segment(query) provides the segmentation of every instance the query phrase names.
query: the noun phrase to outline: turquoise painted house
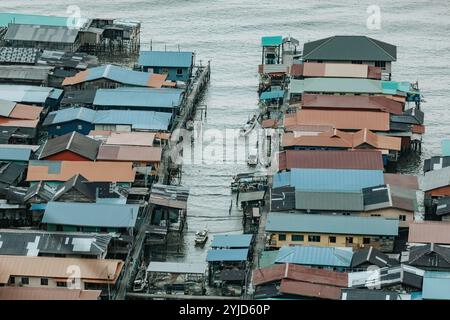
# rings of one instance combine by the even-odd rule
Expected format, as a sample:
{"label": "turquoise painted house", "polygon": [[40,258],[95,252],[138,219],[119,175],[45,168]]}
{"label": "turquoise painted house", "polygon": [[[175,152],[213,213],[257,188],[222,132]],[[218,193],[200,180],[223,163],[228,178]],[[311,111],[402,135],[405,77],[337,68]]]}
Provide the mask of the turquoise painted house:
{"label": "turquoise painted house", "polygon": [[167,74],[167,80],[176,81],[182,81],[187,82],[191,76],[192,73],[194,52],[163,51],[141,51],[140,54],[138,64],[143,71],[161,74]]}

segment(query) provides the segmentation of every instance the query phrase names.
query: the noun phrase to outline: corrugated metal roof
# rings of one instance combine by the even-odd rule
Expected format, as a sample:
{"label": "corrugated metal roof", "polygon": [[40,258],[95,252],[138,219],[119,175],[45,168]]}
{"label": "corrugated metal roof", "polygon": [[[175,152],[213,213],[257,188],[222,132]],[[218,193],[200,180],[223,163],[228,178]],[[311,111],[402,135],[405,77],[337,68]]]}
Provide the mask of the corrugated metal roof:
{"label": "corrugated metal roof", "polygon": [[38,81],[42,84],[46,82],[48,78],[49,74],[54,67],[42,66],[37,66],[15,65],[0,65],[0,77],[4,81],[22,80],[29,81],[33,80]]}
{"label": "corrugated metal roof", "polygon": [[426,172],[425,175],[420,177],[419,182],[420,189],[423,191],[430,191],[438,188],[445,187],[450,185],[450,167],[446,167],[441,169]]}
{"label": "corrugated metal roof", "polygon": [[212,248],[249,248],[253,237],[252,235],[248,235],[245,234],[241,235],[214,235],[211,245]]}
{"label": "corrugated metal roof", "polygon": [[147,272],[150,273],[154,272],[161,273],[187,274],[206,274],[207,264],[205,263],[187,263],[165,262],[161,262],[151,261],[147,268]]}
{"label": "corrugated metal roof", "polygon": [[16,102],[0,99],[0,116],[4,117],[8,117],[16,105]]}
{"label": "corrugated metal roof", "polygon": [[8,148],[6,148],[2,147],[1,149],[0,147],[0,160],[3,161],[27,161],[30,159],[31,153],[31,149]]}
{"label": "corrugated metal roof", "polygon": [[444,300],[450,300],[450,272],[440,272],[426,271],[424,276],[423,281],[422,295],[423,299]]}
{"label": "corrugated metal roof", "polygon": [[[74,18],[70,17],[51,16],[43,15],[28,14],[18,13],[10,13],[2,12],[0,15],[0,26],[4,27],[8,27],[9,23],[20,24],[28,24],[48,26],[67,26],[70,21]],[[77,25],[82,26],[86,25],[89,19],[80,17],[77,22]]]}
{"label": "corrugated metal roof", "polygon": [[69,290],[66,288],[51,288],[29,287],[0,287],[0,300],[98,300],[101,294],[101,290],[83,290],[73,289]]}
{"label": "corrugated metal roof", "polygon": [[440,222],[432,221],[414,221],[409,224],[408,243],[427,243],[446,244],[450,244],[450,222],[438,221]]}
{"label": "corrugated metal roof", "polygon": [[260,100],[266,100],[282,98],[284,97],[284,90],[274,90],[272,91],[268,91],[261,93],[260,98]]}
{"label": "corrugated metal roof", "polygon": [[136,107],[147,107],[170,108],[175,108],[180,106],[183,95],[183,91],[178,89],[158,89],[136,88],[130,88],[122,87],[124,88],[110,89],[98,89],[94,99],[93,104],[97,106],[113,106]]}
{"label": "corrugated metal roof", "polygon": [[384,170],[381,152],[375,151],[359,151],[355,150],[351,151],[343,151],[305,150],[287,150],[279,153],[279,170],[298,168],[311,168],[334,169],[352,169],[375,170]]}
{"label": "corrugated metal roof", "polygon": [[145,162],[161,162],[162,148],[158,147],[135,146],[115,145],[107,145],[103,144],[105,145],[101,145],[98,151],[97,160],[116,161],[122,161]]}
{"label": "corrugated metal roof", "polygon": [[141,51],[138,62],[139,66],[152,67],[167,67],[188,68],[192,66],[193,62],[193,52],[164,51]]}
{"label": "corrugated metal roof", "polygon": [[273,176],[273,188],[276,188],[289,185],[295,187],[296,191],[323,191],[350,192],[355,191],[359,192],[362,188],[380,185],[384,184],[383,170],[363,170],[329,169],[301,169],[293,169],[289,172],[278,173]]}
{"label": "corrugated metal roof", "polygon": [[207,253],[206,261],[209,262],[221,262],[246,261],[248,258],[248,249],[210,249]]}
{"label": "corrugated metal roof", "polygon": [[4,40],[9,41],[29,41],[38,42],[57,43],[74,44],[78,37],[79,30],[65,26],[48,26],[38,25],[16,24],[12,24],[8,26],[8,29],[4,37]]}
{"label": "corrugated metal roof", "polygon": [[43,124],[44,126],[54,124],[58,124],[76,120],[84,121],[91,123],[95,120],[96,111],[91,109],[82,107],[78,108],[72,107],[74,108],[68,108],[55,111],[49,113]]}
{"label": "corrugated metal roof", "polygon": [[55,202],[49,202],[46,207],[42,222],[42,223],[60,225],[82,226],[99,227],[124,228],[132,228],[135,226],[139,210],[139,205],[132,205],[128,204],[124,205],[92,203]]}
{"label": "corrugated metal roof", "polygon": [[272,212],[269,214],[265,230],[268,232],[308,232],[333,234],[364,235],[397,236],[399,223],[398,219],[386,219],[379,217],[366,217],[331,215],[307,214]]}
{"label": "corrugated metal roof", "polygon": [[450,156],[450,140],[446,139],[444,139],[444,141],[443,139],[441,143],[442,151],[442,155],[445,156]]}
{"label": "corrugated metal roof", "polygon": [[363,196],[362,192],[303,192],[297,191],[295,194],[295,208],[299,210],[308,210],[347,211],[359,211],[364,210]]}
{"label": "corrugated metal roof", "polygon": [[396,61],[397,55],[397,50],[396,46],[365,36],[333,36],[331,37],[305,43],[303,49],[303,60],[320,60],[343,61]]}
{"label": "corrugated metal roof", "polygon": [[56,91],[56,89],[49,87],[28,86],[24,85],[0,85],[0,99],[9,100],[9,101],[35,103],[41,104],[46,102],[47,98],[49,98],[53,91]]}
{"label": "corrugated metal roof", "polygon": [[317,266],[344,267],[350,267],[353,254],[352,248],[325,247],[313,246],[292,246],[288,247],[284,247],[280,248],[276,261],[276,263],[290,263],[302,265]]}
{"label": "corrugated metal roof", "polygon": [[101,143],[93,139],[87,137],[75,131],[70,133],[50,139],[46,141],[39,156],[39,159],[44,159],[50,156],[57,154],[66,150],[68,150],[84,157],[91,160],[96,160],[99,149]]}
{"label": "corrugated metal roof", "polygon": [[150,147],[154,145],[155,133],[147,132],[111,132],[107,138],[105,143],[109,145],[123,145],[144,146]]}
{"label": "corrugated metal roof", "polygon": [[369,79],[336,78],[307,78],[303,80],[292,79],[290,83],[290,93],[301,93],[305,92],[316,93],[358,93],[379,94],[383,93],[381,81],[377,80]]}
{"label": "corrugated metal roof", "polygon": [[366,300],[364,301],[371,300],[404,300],[404,296],[398,293],[393,291],[383,290],[359,289],[342,289],[342,300]]}
{"label": "corrugated metal roof", "polygon": [[417,190],[419,188],[418,181],[418,176],[413,175],[399,174],[385,173],[384,175],[385,183],[390,185],[404,188]]}
{"label": "corrugated metal roof", "polygon": [[264,36],[262,37],[261,38],[261,46],[265,47],[268,46],[277,46],[281,45],[283,40],[282,36]]}

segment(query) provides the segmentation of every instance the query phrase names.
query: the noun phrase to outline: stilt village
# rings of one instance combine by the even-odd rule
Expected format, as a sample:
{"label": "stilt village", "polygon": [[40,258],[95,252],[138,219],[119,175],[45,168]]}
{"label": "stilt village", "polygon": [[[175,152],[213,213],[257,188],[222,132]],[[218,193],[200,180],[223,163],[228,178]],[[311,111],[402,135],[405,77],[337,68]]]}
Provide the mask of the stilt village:
{"label": "stilt village", "polygon": [[[241,234],[214,234],[207,229],[193,230],[195,241],[185,244],[191,186],[182,184],[182,165],[174,151],[186,144],[176,131],[190,131],[210,113],[204,102],[214,62],[201,60],[201,52],[142,47],[141,22],[116,19],[79,18],[75,25],[66,17],[0,12],[0,300],[190,300],[246,300],[321,299],[344,300],[419,300],[450,299],[450,140],[443,140],[441,153],[426,160],[420,175],[401,174],[404,162],[422,152],[422,136],[425,132],[425,96],[414,79],[398,79],[393,71],[401,66],[396,45],[362,35],[333,35],[305,43],[289,37],[270,35],[259,38],[261,58],[254,65],[260,81],[253,90],[259,92],[254,114],[243,120],[238,139],[247,143],[256,132],[259,139],[246,152],[247,172],[230,172],[230,198],[242,216]],[[170,259],[165,253],[168,247],[186,244],[205,251],[205,258],[199,261]]]}

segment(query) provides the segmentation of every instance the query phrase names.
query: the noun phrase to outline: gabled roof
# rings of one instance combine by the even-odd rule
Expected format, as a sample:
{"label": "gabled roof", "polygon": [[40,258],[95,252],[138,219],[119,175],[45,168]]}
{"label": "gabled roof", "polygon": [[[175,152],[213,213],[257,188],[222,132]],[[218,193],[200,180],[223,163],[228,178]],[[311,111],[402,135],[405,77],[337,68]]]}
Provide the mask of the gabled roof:
{"label": "gabled roof", "polygon": [[438,221],[414,221],[409,224],[408,243],[425,243],[446,244],[450,244],[450,222]]}
{"label": "gabled roof", "polygon": [[[444,268],[448,268],[450,265],[450,248],[432,243],[428,244],[419,246],[411,246],[409,251],[409,255],[408,264],[418,267]],[[432,254],[436,255],[432,258],[431,257],[427,259],[426,256]],[[421,261],[419,259],[426,257]]]}
{"label": "gabled roof", "polygon": [[26,181],[32,181],[36,182],[41,181],[60,181],[65,182],[77,174],[80,174],[91,182],[134,182],[135,178],[135,171],[132,166],[132,162],[99,162],[77,161],[36,161],[34,160],[29,162],[27,177]]}
{"label": "gabled roof", "polygon": [[101,143],[93,139],[87,137],[75,131],[70,133],[47,140],[42,149],[39,159],[44,159],[48,157],[52,156],[64,151],[70,151],[81,156],[90,160],[96,160],[98,151]]}
{"label": "gabled roof", "polygon": [[49,202],[46,207],[42,222],[46,224],[94,227],[117,228],[134,228],[136,223],[139,210],[139,205],[121,204],[86,203],[63,202]]}
{"label": "gabled roof", "polygon": [[293,213],[271,212],[269,214],[265,230],[268,232],[310,232],[321,233],[338,234],[371,235],[397,236],[399,221],[396,219],[387,219],[379,217],[367,217],[349,216],[306,214]]}
{"label": "gabled roof", "polygon": [[322,60],[345,61],[396,61],[397,57],[397,50],[396,46],[384,42],[365,36],[333,36],[331,37],[305,43],[303,49],[303,60]]}
{"label": "gabled roof", "polygon": [[52,98],[54,95],[59,97],[63,94],[62,90],[49,87],[42,87],[23,85],[0,85],[0,99],[8,100],[18,102],[35,104],[42,104],[46,102],[48,98]]}
{"label": "gabled roof", "polygon": [[368,247],[370,248],[355,251],[352,258],[351,263],[351,268],[357,268],[364,264],[368,264],[377,266],[381,268],[386,267],[390,267],[399,265],[399,262],[390,258],[385,254],[378,250],[372,247]]}
{"label": "gabled roof", "polygon": [[167,67],[188,68],[192,66],[193,60],[193,52],[166,51],[141,51],[138,62],[139,66],[152,67]]}
{"label": "gabled roof", "polygon": [[110,65],[105,65],[88,69],[80,72],[72,77],[67,77],[62,84],[64,86],[69,86],[91,81],[102,79],[106,79],[126,85],[144,87],[162,88],[161,87],[168,75],[164,75],[152,73],[135,71],[123,68],[119,66],[108,64]]}
{"label": "gabled roof", "polygon": [[276,263],[291,263],[301,265],[317,266],[340,267],[350,267],[351,259],[352,261],[353,252],[351,248],[324,247],[314,246],[292,246],[288,247],[284,247],[280,248],[276,261]]}
{"label": "gabled roof", "polygon": [[32,198],[36,196],[37,196],[43,200],[43,202],[47,202],[51,200],[54,196],[55,190],[46,184],[45,182],[39,181],[39,182],[31,186],[30,187],[26,193],[24,197],[24,201],[25,203]]}
{"label": "gabled roof", "polygon": [[69,191],[75,189],[93,202],[95,202],[96,198],[96,188],[89,184],[86,178],[79,174],[77,174],[70,179],[66,182],[60,185],[55,191],[52,201],[56,201],[63,195]]}

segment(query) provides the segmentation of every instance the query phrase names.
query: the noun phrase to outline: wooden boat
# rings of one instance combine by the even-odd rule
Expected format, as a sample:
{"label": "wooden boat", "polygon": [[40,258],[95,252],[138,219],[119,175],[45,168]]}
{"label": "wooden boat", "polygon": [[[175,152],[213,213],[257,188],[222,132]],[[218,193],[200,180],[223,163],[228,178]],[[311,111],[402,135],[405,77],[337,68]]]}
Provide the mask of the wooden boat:
{"label": "wooden boat", "polygon": [[205,229],[204,230],[196,232],[195,237],[195,245],[204,245],[206,242],[208,238],[208,231],[209,230]]}
{"label": "wooden boat", "polygon": [[245,136],[251,132],[255,127],[257,123],[257,117],[256,113],[251,119],[247,121],[247,122],[240,130],[240,134],[241,136]]}

